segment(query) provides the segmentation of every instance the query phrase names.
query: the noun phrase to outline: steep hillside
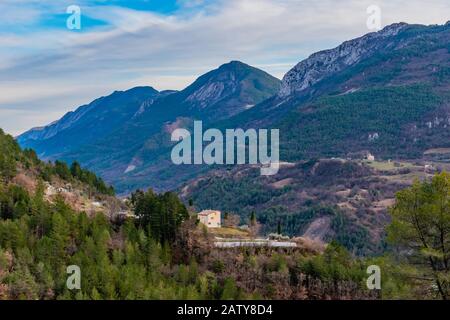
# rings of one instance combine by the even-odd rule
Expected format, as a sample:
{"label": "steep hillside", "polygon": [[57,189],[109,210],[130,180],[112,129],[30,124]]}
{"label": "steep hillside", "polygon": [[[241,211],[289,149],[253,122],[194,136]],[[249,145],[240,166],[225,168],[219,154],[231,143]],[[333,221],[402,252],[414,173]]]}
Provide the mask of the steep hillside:
{"label": "steep hillside", "polygon": [[59,199],[63,199],[73,210],[84,211],[90,215],[100,212],[112,217],[121,212],[126,212],[127,208],[119,200],[114,197],[114,188],[108,185],[93,173],[80,167],[76,161],[70,168],[63,162],[48,163],[39,160],[35,152],[30,149],[21,150],[16,141],[10,136],[5,134],[0,130],[0,218],[5,219],[19,217],[26,213],[26,206],[30,200],[28,194],[41,194],[46,201],[53,203]]}
{"label": "steep hillside", "polygon": [[87,105],[79,107],[78,109],[65,115],[59,120],[44,127],[31,129],[18,137],[17,140],[21,146],[35,149],[41,158],[50,159],[54,160],[60,158],[64,153],[78,148],[84,145],[93,143],[103,138],[139,114],[144,108],[152,103],[156,99],[165,95],[150,87],[137,87],[126,91],[120,92],[117,91],[106,97],[99,98]]}
{"label": "steep hillside", "polygon": [[424,161],[420,162],[405,162],[332,159],[316,159],[291,163],[283,163],[277,175],[271,176],[261,176],[258,168],[253,166],[244,166],[236,167],[231,170],[215,170],[181,187],[178,194],[187,202],[191,200],[197,209],[214,209],[239,215],[243,224],[248,223],[253,211],[265,234],[277,232],[279,227],[283,234],[291,236],[303,236],[318,241],[328,242],[334,239],[356,255],[368,255],[385,251],[384,231],[388,220],[388,208],[393,205],[396,192],[412,184],[415,179],[423,179],[431,177],[435,171],[450,170],[450,163]]}
{"label": "steep hillside", "polygon": [[158,185],[160,178],[151,174],[159,166],[160,156],[165,157],[162,162],[168,162],[167,151],[171,146],[170,134],[177,127],[191,124],[194,119],[202,120],[207,123],[227,118],[249,109],[276,93],[279,89],[280,81],[260,70],[237,61],[232,61],[200,77],[191,85],[179,92],[158,92],[150,88],[137,88],[100,99],[67,115],[60,120],[46,127],[32,130],[18,137],[19,143],[24,147],[35,147],[40,156],[47,159],[62,159],[70,162],[77,160],[115,184],[120,192],[129,192],[138,187],[147,187],[151,186],[167,189],[177,184],[173,181],[163,186]]}
{"label": "steep hillside", "polygon": [[450,101],[443,95],[438,94],[432,86],[418,85],[404,86],[395,86],[377,87],[343,95],[324,96],[310,103],[306,103],[293,112],[278,124],[281,132],[281,152],[285,160],[307,159],[313,157],[327,156],[331,157],[342,156],[348,157],[353,153],[367,150],[377,157],[398,159],[402,158],[413,159],[419,159],[428,148],[450,147]]}
{"label": "steep hillside", "polygon": [[261,70],[242,63],[238,61],[233,61],[220,67],[201,76],[192,84],[182,91],[170,98],[170,100],[175,99],[177,104],[186,105],[184,107],[186,114],[198,117],[205,121],[215,121],[230,117],[248,109],[274,95],[279,89],[280,81]]}
{"label": "steep hillside", "polygon": [[[174,193],[156,194],[152,191],[134,193],[129,202],[134,214],[132,219],[112,219],[105,207],[93,212],[77,206],[66,196],[69,192],[77,197],[113,203],[115,199],[100,190],[111,191],[94,175],[75,164],[70,170],[64,163],[49,164],[41,162],[31,150],[22,151],[12,137],[0,131],[0,300],[40,300],[189,299],[249,299],[253,298],[276,299],[374,299],[378,297],[363,286],[365,261],[353,259],[340,245],[332,244],[325,248],[312,246],[312,242],[296,239],[296,246],[288,251],[275,248],[248,248],[245,253],[239,248],[224,249],[213,247],[214,235],[200,225]],[[77,266],[81,272],[81,280],[77,289],[77,281],[70,282],[75,288],[68,287],[68,278],[77,273],[68,267]],[[48,194],[49,190],[57,189],[58,183],[64,184],[56,194]],[[72,190],[63,190],[70,184]]]}
{"label": "steep hillside", "polygon": [[448,148],[450,139],[450,98],[448,91],[450,84],[449,70],[450,66],[450,24],[439,26],[408,25],[403,23],[389,26],[377,33],[372,33],[344,43],[337,48],[320,52],[301,62],[285,75],[278,95],[252,109],[226,121],[223,126],[239,124],[248,127],[274,127],[280,129],[282,158],[286,160],[297,160],[320,156],[344,156],[367,149],[384,158],[418,158],[429,148]]}
{"label": "steep hillside", "polygon": [[323,80],[335,75],[359,63],[364,60],[372,57],[380,51],[388,51],[395,50],[397,46],[398,40],[397,36],[409,26],[404,23],[397,23],[389,26],[378,32],[368,34],[362,37],[348,41],[335,48],[318,52],[313,54],[307,59],[300,62],[284,76],[278,97],[285,98],[298,94],[312,87]]}
{"label": "steep hillside", "polygon": [[[77,160],[115,185],[120,193],[128,193],[137,188],[153,187],[159,190],[173,189],[189,179],[194,179],[212,168],[201,166],[173,166],[170,160],[170,133],[177,127],[190,127],[194,119],[203,119],[206,126],[220,128],[280,128],[282,161],[299,161],[317,157],[338,157],[351,158],[354,153],[370,152],[382,159],[419,159],[431,149],[449,149],[450,133],[450,76],[450,24],[439,26],[411,25],[400,23],[389,26],[377,33],[372,33],[346,42],[336,48],[313,54],[289,71],[281,82],[261,71],[239,62],[231,62],[202,76],[183,91],[162,93],[146,92],[155,96],[133,104],[127,120],[100,132],[93,137],[86,128],[89,142],[71,142],[79,131],[74,127],[74,136],[67,128],[54,137],[52,127],[59,128],[65,122],[53,124],[43,134],[33,131],[18,138],[23,146],[36,147],[42,156],[52,158],[61,158],[70,162]],[[90,111],[82,118],[89,118]]]}
{"label": "steep hillside", "polygon": [[[282,120],[276,124],[284,134],[282,140],[283,155],[287,159],[307,158],[316,155],[342,156],[365,149],[383,158],[420,158],[427,149],[448,147],[450,140],[450,96],[447,91],[450,86],[450,79],[448,71],[450,67],[450,24],[444,26],[424,27],[420,26],[404,26],[392,42],[393,49],[380,50],[369,58],[320,83],[315,90],[328,92],[319,97],[300,104]],[[284,87],[289,82],[285,78]]]}

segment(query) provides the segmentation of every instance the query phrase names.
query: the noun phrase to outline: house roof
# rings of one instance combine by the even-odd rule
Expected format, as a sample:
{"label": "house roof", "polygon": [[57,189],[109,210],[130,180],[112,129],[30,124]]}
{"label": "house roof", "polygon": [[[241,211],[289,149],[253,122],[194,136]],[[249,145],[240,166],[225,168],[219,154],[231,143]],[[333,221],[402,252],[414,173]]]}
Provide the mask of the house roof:
{"label": "house roof", "polygon": [[219,213],[220,215],[220,211],[216,210],[204,210],[199,213],[197,214],[200,216],[207,216],[211,214]]}

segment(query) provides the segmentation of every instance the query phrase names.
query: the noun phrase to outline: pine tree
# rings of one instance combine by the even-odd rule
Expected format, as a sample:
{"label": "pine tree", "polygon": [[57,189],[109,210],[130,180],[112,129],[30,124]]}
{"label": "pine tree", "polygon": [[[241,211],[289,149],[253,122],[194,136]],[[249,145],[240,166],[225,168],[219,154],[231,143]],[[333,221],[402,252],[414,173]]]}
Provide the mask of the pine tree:
{"label": "pine tree", "polygon": [[236,287],[235,282],[232,278],[226,278],[223,287],[223,292],[222,290],[221,300],[232,300],[236,298],[237,291]]}
{"label": "pine tree", "polygon": [[255,226],[257,222],[256,219],[256,215],[255,211],[252,211],[251,213],[250,220],[250,224],[251,226]]}
{"label": "pine tree", "polygon": [[395,205],[391,211],[392,223],[388,229],[388,239],[393,244],[405,250],[400,252],[407,252],[407,259],[418,266],[419,270],[424,274],[423,278],[432,278],[442,299],[450,299],[450,281],[448,277],[450,270],[450,221],[450,173],[441,173],[433,178],[431,182],[422,182],[416,181],[413,186],[398,193]]}
{"label": "pine tree", "polygon": [[72,176],[80,180],[81,180],[83,172],[81,167],[79,163],[76,161],[75,160],[72,164],[70,169]]}

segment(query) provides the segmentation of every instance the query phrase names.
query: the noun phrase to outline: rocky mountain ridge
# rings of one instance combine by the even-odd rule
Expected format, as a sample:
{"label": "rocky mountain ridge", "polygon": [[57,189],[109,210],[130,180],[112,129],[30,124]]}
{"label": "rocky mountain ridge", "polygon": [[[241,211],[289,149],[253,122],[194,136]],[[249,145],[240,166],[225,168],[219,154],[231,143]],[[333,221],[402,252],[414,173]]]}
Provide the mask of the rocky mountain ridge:
{"label": "rocky mountain ridge", "polygon": [[408,26],[406,23],[397,23],[386,27],[380,31],[367,34],[359,38],[347,41],[333,49],[321,51],[314,54],[299,63],[284,76],[278,96],[281,98],[285,98],[291,95],[309,88],[320,81],[361,61],[371,55],[381,48],[388,49],[396,44],[391,40],[402,30]]}

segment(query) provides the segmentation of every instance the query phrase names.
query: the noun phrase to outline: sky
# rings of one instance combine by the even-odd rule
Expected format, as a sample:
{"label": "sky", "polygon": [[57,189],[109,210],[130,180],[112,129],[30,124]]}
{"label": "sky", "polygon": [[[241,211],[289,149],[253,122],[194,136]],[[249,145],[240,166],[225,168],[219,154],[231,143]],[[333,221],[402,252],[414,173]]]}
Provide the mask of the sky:
{"label": "sky", "polygon": [[[296,64],[314,52],[334,47],[345,41],[373,31],[366,24],[372,13],[366,10],[375,4],[380,10],[381,27],[396,22],[428,24],[443,24],[450,19],[450,0],[202,0],[0,0],[0,128],[15,136],[33,127],[45,125],[59,118],[66,113],[101,96],[107,95],[116,90],[124,90],[137,86],[151,86],[159,90],[182,89],[202,74],[232,60],[239,60],[262,69],[279,78]],[[74,5],[80,8],[81,29],[69,29],[67,8]]]}

